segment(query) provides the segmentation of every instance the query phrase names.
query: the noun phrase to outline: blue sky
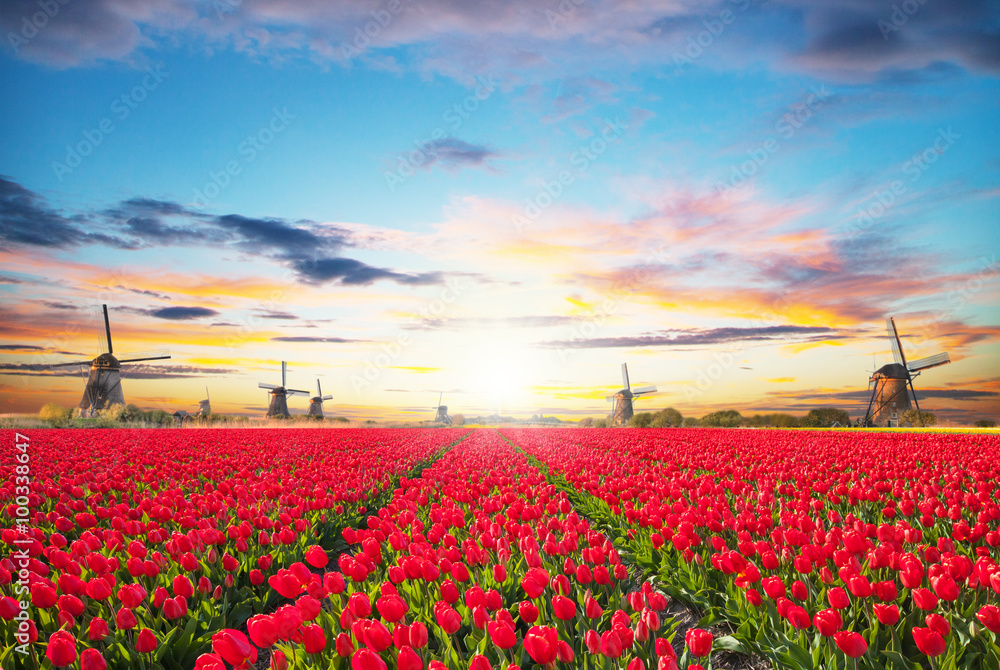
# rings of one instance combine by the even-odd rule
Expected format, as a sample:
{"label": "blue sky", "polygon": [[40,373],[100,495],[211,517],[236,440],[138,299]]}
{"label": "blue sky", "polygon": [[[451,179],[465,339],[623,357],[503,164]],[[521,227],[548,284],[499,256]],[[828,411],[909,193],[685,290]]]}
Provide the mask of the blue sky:
{"label": "blue sky", "polygon": [[[253,413],[263,402],[253,383],[284,358],[306,379],[323,378],[338,412],[352,416],[419,416],[435,390],[452,391],[455,411],[600,416],[624,359],[662,394],[645,402],[697,415],[718,407],[799,412],[824,403],[857,409],[873,360],[889,361],[883,319],[894,314],[918,355],[949,350],[954,364],[927,372],[928,405],[957,422],[1000,411],[997,320],[998,20],[997,3],[923,4],[911,15],[893,17],[893,3],[715,2],[692,8],[676,3],[400,3],[220,2],[74,0],[41,21],[39,3],[17,0],[0,9],[0,84],[9,101],[0,110],[0,253],[4,256],[0,386],[8,411],[31,411],[50,398],[74,405],[80,381],[40,371],[65,353],[91,354],[95,304],[110,303],[121,338],[144,350],[170,349],[174,361],[133,375],[125,394],[145,406],[190,406],[206,384],[217,386],[224,410]],[[726,353],[739,360],[704,389],[696,383]],[[344,51],[365,28],[376,37],[355,54]],[[374,359],[402,337],[408,342],[382,366]],[[69,146],[89,154],[75,164]]]}

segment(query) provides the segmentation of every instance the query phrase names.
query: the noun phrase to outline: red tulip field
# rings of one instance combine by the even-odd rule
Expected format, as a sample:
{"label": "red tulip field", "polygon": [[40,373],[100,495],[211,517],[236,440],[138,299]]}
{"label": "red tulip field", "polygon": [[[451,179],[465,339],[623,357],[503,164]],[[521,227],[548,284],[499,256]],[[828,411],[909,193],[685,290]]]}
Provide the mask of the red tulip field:
{"label": "red tulip field", "polygon": [[338,668],[357,670],[600,668],[628,670],[686,668],[997,668],[1000,664],[1000,439],[997,435],[704,429],[369,429],[3,431],[0,490],[3,503],[0,616],[4,621],[0,668],[165,669]]}

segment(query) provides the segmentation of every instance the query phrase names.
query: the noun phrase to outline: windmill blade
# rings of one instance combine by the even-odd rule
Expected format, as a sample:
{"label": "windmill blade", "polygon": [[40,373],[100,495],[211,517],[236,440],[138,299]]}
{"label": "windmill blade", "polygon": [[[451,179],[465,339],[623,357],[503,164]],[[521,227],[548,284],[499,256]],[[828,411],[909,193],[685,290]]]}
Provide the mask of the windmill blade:
{"label": "windmill blade", "polygon": [[627,363],[623,363],[621,367],[622,371],[622,376],[623,386],[626,391],[630,389],[627,367]]}
{"label": "windmill blade", "polygon": [[106,304],[102,305],[106,336],[107,350],[107,354],[113,354],[113,350],[110,327],[108,309]]}
{"label": "windmill blade", "polygon": [[938,354],[907,363],[906,367],[911,372],[915,372],[932,368],[950,363],[950,358],[948,352],[943,352]]}
{"label": "windmill blade", "polygon": [[321,396],[321,400],[325,401],[328,400],[330,400],[334,397],[331,395],[327,395],[325,396]]}
{"label": "windmill blade", "polygon": [[612,395],[613,396],[606,396],[606,401],[612,401],[614,400],[616,396]]}
{"label": "windmill blade", "polygon": [[93,361],[81,361],[77,362],[72,362],[66,363],[54,364],[47,366],[50,368],[62,367],[77,366],[84,366],[82,365],[90,366]]}
{"label": "windmill blade", "polygon": [[207,384],[205,388],[206,392],[206,399],[209,403],[210,401],[210,399],[209,390],[207,386]]}
{"label": "windmill blade", "polygon": [[321,388],[320,381],[321,380],[317,379],[317,397],[323,398]]}
{"label": "windmill blade", "polygon": [[258,383],[258,387],[261,389],[273,390],[277,388],[279,388],[275,385],[263,383]]}
{"label": "windmill blade", "polygon": [[287,366],[285,361],[281,361],[281,386],[286,386],[286,378]]}
{"label": "windmill blade", "polygon": [[286,389],[286,395],[291,395],[295,396],[299,395],[306,396],[312,395],[307,391],[290,389]]}
{"label": "windmill blade", "polygon": [[443,396],[443,392],[441,392],[440,391],[439,396],[438,406],[440,406],[442,402]]}
{"label": "windmill blade", "polygon": [[657,388],[654,386],[647,386],[634,389],[632,391],[633,396],[643,394],[656,392]]}
{"label": "windmill blade", "polygon": [[157,360],[164,360],[172,358],[170,355],[162,355],[160,356],[153,356],[140,358],[124,359],[120,359],[118,363],[131,363],[144,361]]}
{"label": "windmill blade", "polygon": [[894,319],[891,316],[886,322],[886,326],[892,349],[895,363],[901,365],[906,366],[905,357],[903,353],[900,339],[894,323]]}

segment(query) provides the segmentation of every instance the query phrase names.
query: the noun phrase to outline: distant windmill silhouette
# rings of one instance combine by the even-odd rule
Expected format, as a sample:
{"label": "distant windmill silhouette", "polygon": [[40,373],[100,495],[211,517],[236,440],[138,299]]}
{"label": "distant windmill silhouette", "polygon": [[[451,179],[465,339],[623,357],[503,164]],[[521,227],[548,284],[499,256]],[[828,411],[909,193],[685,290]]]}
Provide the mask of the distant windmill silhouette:
{"label": "distant windmill silhouette", "polygon": [[114,356],[107,304],[101,306],[103,311],[105,341],[100,344],[108,350],[90,361],[84,361],[56,364],[49,367],[63,367],[89,365],[90,369],[83,396],[78,406],[81,416],[88,417],[94,416],[97,411],[118,404],[125,404],[121,383],[121,365],[145,361],[171,359],[169,355],[146,356],[141,358],[119,359]]}
{"label": "distant windmill silhouette", "polygon": [[321,420],[324,416],[323,407],[322,405],[324,401],[332,399],[333,395],[328,395],[324,396],[322,393],[319,379],[317,379],[317,394],[310,399],[310,404],[307,415],[316,417]]}
{"label": "distant windmill silhouette", "polygon": [[442,404],[443,392],[439,392],[439,400],[437,405],[434,409],[436,410],[436,415],[434,421],[450,425],[452,424],[452,420],[448,413],[448,407]]}
{"label": "distant windmill silhouette", "polygon": [[199,407],[198,416],[205,417],[211,415],[212,411],[210,401],[210,397],[208,387],[205,387],[206,393],[206,399],[199,401]]}
{"label": "distant windmill silhouette", "polygon": [[614,407],[612,417],[612,423],[615,425],[624,425],[631,419],[634,414],[633,409],[634,400],[640,396],[658,391],[655,386],[650,386],[633,389],[630,386],[627,368],[627,364],[623,363],[621,367],[622,373],[623,388],[611,396],[605,398],[614,402]]}
{"label": "distant windmill silhouette", "polygon": [[269,390],[271,396],[268,410],[265,416],[269,417],[288,418],[290,415],[288,411],[286,395],[298,395],[309,396],[307,391],[288,389],[286,387],[287,365],[285,361],[281,361],[281,385],[279,386],[263,383],[258,384],[259,388]]}
{"label": "distant windmill silhouette", "polygon": [[[885,322],[893,353],[894,363],[885,365],[874,372],[869,379],[870,398],[862,426],[898,426],[901,416],[913,406],[920,411],[912,380],[924,370],[950,363],[949,353],[945,352],[907,363],[893,318],[891,317]],[[912,404],[907,390],[908,386],[912,397]]]}

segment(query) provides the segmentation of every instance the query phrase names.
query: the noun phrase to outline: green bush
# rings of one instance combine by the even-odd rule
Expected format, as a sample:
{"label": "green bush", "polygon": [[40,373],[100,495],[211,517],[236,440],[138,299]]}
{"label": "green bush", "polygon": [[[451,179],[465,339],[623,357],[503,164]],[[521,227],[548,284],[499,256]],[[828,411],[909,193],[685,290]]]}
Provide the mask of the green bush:
{"label": "green bush", "polygon": [[39,418],[49,422],[55,427],[62,427],[69,423],[72,418],[73,412],[72,408],[65,408],[55,403],[48,403],[42,407],[39,413]]}
{"label": "green bush", "polygon": [[996,422],[992,420],[977,420],[974,425],[980,428],[996,428]]}
{"label": "green bush", "polygon": [[607,428],[608,424],[607,419],[603,418],[599,418],[593,421],[593,427],[598,428]]}
{"label": "green bush", "polygon": [[683,427],[696,427],[700,425],[699,420],[695,417],[684,417],[683,422]]}
{"label": "green bush", "polygon": [[699,425],[714,427],[735,427],[740,426],[743,422],[743,418],[739,412],[735,410],[723,410],[708,414],[700,419]]}
{"label": "green bush", "polygon": [[673,408],[667,408],[654,413],[651,425],[653,427],[680,427],[683,423],[683,418],[679,411]]}
{"label": "green bush", "polygon": [[653,414],[648,412],[644,412],[642,413],[634,414],[629,421],[629,427],[645,428],[650,426],[653,420]]}

